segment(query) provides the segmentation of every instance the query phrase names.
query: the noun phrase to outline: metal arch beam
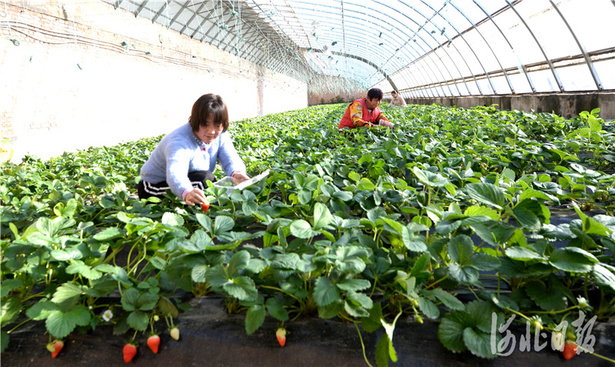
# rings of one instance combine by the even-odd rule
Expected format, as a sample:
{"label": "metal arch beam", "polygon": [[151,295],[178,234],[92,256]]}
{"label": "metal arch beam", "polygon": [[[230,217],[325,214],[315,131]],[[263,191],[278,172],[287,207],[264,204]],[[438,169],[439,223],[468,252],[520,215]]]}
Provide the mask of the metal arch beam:
{"label": "metal arch beam", "polygon": [[[200,41],[202,41],[206,39],[207,37],[209,43],[213,45],[214,37],[209,37],[209,33],[215,28],[218,28],[218,33],[216,34],[216,38],[218,38],[219,33],[221,33],[220,29],[221,29],[219,25],[212,21],[212,25],[203,36]],[[220,16],[224,19],[225,11],[228,9],[224,8],[223,8]],[[222,44],[220,39],[218,39],[218,41],[218,45]]]}
{"label": "metal arch beam", "polygon": [[[401,43],[401,46],[396,50],[401,50],[404,46],[408,44],[410,40],[416,37],[428,46],[429,44],[418,32],[418,31],[411,35],[407,33],[400,29],[401,33],[407,37],[408,37],[404,43]],[[417,45],[421,50],[423,56],[428,55],[429,51],[426,50],[421,46],[417,43]],[[432,75],[437,79],[436,74],[430,66],[436,64],[432,62],[433,63],[427,64],[429,68]],[[418,26],[420,31],[423,26],[422,26],[412,18],[408,18]],[[385,24],[389,24],[386,21],[376,16],[372,16],[380,20]],[[414,47],[410,47],[410,49],[414,50],[417,54],[422,54],[416,51]],[[413,58],[418,58],[421,56],[415,56],[410,53]],[[352,17],[358,19],[363,19],[358,17]],[[425,70],[422,64],[421,67]],[[445,80],[444,75],[441,75]],[[444,95],[447,94],[443,92]],[[428,73],[424,73],[427,75]]]}
{"label": "metal arch beam", "polygon": [[[410,19],[420,27],[414,32],[414,35],[407,40],[400,48],[402,48],[409,44],[410,41],[416,37],[420,39],[428,46],[430,44],[421,37],[419,32],[424,29],[425,25],[429,23],[431,20],[421,13],[414,9],[418,13],[422,15],[425,19],[424,24],[420,25],[414,19]],[[432,58],[431,50],[425,50],[419,45],[424,54],[417,58],[416,60],[426,57]],[[426,65],[430,66],[432,66],[439,71],[440,75],[443,79],[446,79],[443,74],[441,70],[437,67],[435,62],[432,61]],[[440,87],[443,97],[446,93],[441,85]],[[450,86],[447,86],[451,95],[454,93],[450,90]],[[438,92],[438,97],[440,93],[437,88],[432,89]],[[434,81],[436,81],[437,77],[434,72]],[[435,44],[438,44],[437,40]]]}
{"label": "metal arch beam", "polygon": [[526,28],[536,43],[536,44],[540,50],[548,64],[551,71],[558,85],[560,92],[564,92],[563,84],[562,84],[560,79],[554,67],[552,62],[549,58],[532,30],[521,15],[514,6],[511,0],[506,0],[507,2]]}
{"label": "metal arch beam", "polygon": [[[379,20],[383,24],[389,24],[388,22],[378,16],[378,14],[372,14],[371,17]],[[356,19],[360,20],[364,20],[364,17],[356,17],[348,14],[345,18],[354,20]],[[313,8],[295,7],[297,9],[311,11],[315,10]],[[418,35],[414,35],[424,43],[428,45],[428,43],[421,36],[417,34]],[[404,52],[410,59],[414,59],[418,57],[409,53]],[[328,8],[339,10],[339,8],[329,5],[322,5],[323,7]],[[425,69],[425,75],[429,75],[429,73],[435,74],[432,69],[429,72]],[[394,33],[393,36],[397,38],[401,39],[400,35]],[[407,37],[412,37],[410,35],[402,31],[403,35]],[[428,52],[421,48],[424,55]],[[419,51],[414,50],[417,54],[421,54]],[[333,15],[332,11],[326,13]],[[338,18],[331,17],[333,20]],[[300,1],[298,3],[306,4]],[[352,24],[356,24],[356,22],[352,22]],[[416,21],[413,22],[418,25]],[[400,44],[404,44],[401,41]],[[410,47],[413,49],[415,47]]]}
{"label": "metal arch beam", "polygon": [[[206,21],[210,20],[212,17],[211,12],[212,11],[208,12],[206,17],[202,17],[200,22],[198,26],[194,29],[194,31],[190,36],[190,38],[194,38],[199,31],[201,31],[205,36],[206,32],[203,31],[203,25],[204,25]],[[199,16],[200,15],[197,10],[197,12],[195,12],[195,16]],[[199,40],[202,41],[203,37]],[[187,24],[190,23],[189,21]],[[205,5],[205,3],[202,4]]]}
{"label": "metal arch beam", "polygon": [[[422,16],[426,19],[426,23],[428,22],[432,24],[436,28],[441,31],[441,29],[432,21],[436,14],[440,14],[441,9],[437,11],[433,8],[427,4],[434,12],[434,16],[429,18],[424,14],[417,9],[410,5],[402,3],[407,6]],[[400,12],[396,9],[391,9],[398,12],[403,16],[414,22],[418,25],[413,19],[408,17],[407,15]],[[443,45],[430,33],[428,33],[439,46]],[[442,62],[443,65],[451,78],[453,78],[451,71],[447,68],[445,64]],[[421,25],[418,30],[414,33],[417,35],[420,30],[424,28]],[[454,85],[460,95],[461,94],[458,85]],[[458,72],[461,77],[461,73],[458,67],[454,65]],[[450,89],[450,86],[448,86],[450,95],[454,95]],[[444,52],[450,57],[447,50],[443,49]],[[435,49],[431,49],[433,50],[429,52],[431,52]]]}
{"label": "metal arch beam", "polygon": [[[366,58],[359,55],[353,55],[357,57],[354,57],[355,59],[360,58],[361,60],[366,59]],[[388,74],[387,72],[383,70],[382,72],[378,71],[375,72],[385,75],[383,74]],[[394,82],[391,86],[396,86],[393,88],[398,88]],[[354,40],[356,36],[352,36],[351,40]],[[372,60],[371,62],[370,60],[371,64],[375,64]],[[316,51],[322,52],[322,50],[318,50]],[[338,56],[341,53],[337,52]],[[420,74],[427,74],[427,72],[423,73]],[[411,58],[415,58],[414,56]],[[331,52],[334,53],[336,52]],[[380,69],[382,69],[381,67]],[[389,80],[388,78],[387,80]],[[421,66],[422,68],[422,65]]]}
{"label": "metal arch beam", "polygon": [[[457,33],[456,37],[460,37],[465,42],[469,49],[472,49],[467,41],[463,36],[462,32],[459,31],[447,18],[443,16],[438,11],[438,13]],[[466,60],[459,51],[456,45],[452,44],[454,48],[461,57],[468,70],[471,70]],[[477,88],[482,95],[482,91],[475,76],[472,73],[472,77]],[[464,84],[469,95],[471,94],[469,88],[465,82]],[[436,11],[436,10],[424,2],[422,2],[433,10]],[[460,70],[459,72],[460,77],[463,78]],[[444,46],[440,44],[440,48]],[[451,41],[449,37],[449,44]],[[461,96],[461,92],[459,90],[460,94]],[[408,6],[412,7],[406,4]]]}
{"label": "metal arch beam", "polygon": [[[485,74],[490,86],[494,93],[495,93],[495,89],[491,80],[489,77],[489,75],[480,59],[468,42],[467,42],[463,36],[462,37],[462,38],[466,43],[478,62],[484,73]],[[448,2],[472,25],[472,27],[479,33],[475,25],[467,15],[456,5],[452,2]],[[481,33],[481,38],[485,39],[484,38]],[[482,93],[482,92],[479,87],[479,91]],[[498,62],[499,64],[499,59]]]}
{"label": "metal arch beam", "polygon": [[[596,86],[599,91],[603,91],[603,86],[600,80],[588,54],[583,46],[572,29],[568,22],[555,3],[551,0],[549,0],[553,7],[557,12],[562,19],[564,23],[573,37],[583,56]],[[615,6],[615,0],[611,0],[614,2]]]}
{"label": "metal arch beam", "polygon": [[[245,11],[242,11],[240,16],[245,24],[254,24],[249,28],[250,38],[254,34],[260,34],[263,39],[271,39],[273,42],[275,47],[272,51],[280,54],[279,59],[288,59],[289,56],[297,59],[296,68],[298,72],[302,72],[307,74],[308,76],[311,69],[304,58],[302,54],[296,53],[291,54],[287,47],[281,44],[282,42],[286,42],[295,46],[296,45],[284,30],[280,27],[273,27],[277,24],[274,22],[264,22],[264,24],[271,28],[271,35],[269,35],[260,28],[259,24],[260,18],[254,10],[249,8],[244,1]],[[255,4],[262,14],[266,13],[259,5]]]}
{"label": "metal arch beam", "polygon": [[[350,15],[345,15],[345,20],[349,23],[345,26],[348,28],[360,29],[364,29],[364,26],[354,21],[355,20],[364,20],[364,18],[354,16]],[[375,14],[373,18],[379,20],[383,24],[389,24],[384,19],[380,18]],[[310,8],[296,7],[294,8],[297,9],[309,11],[313,11],[315,9]],[[327,18],[330,19],[336,20],[339,18],[334,17],[333,13],[326,13],[332,16]],[[322,17],[314,17],[310,16],[310,19],[317,19],[322,20]],[[335,8],[329,5],[322,5],[325,7]],[[393,35],[396,37],[402,39],[397,35]],[[301,14],[305,16],[307,14]],[[408,55],[411,56],[413,55]]]}
{"label": "metal arch beam", "polygon": [[[415,38],[421,41],[427,45],[429,44],[421,35],[418,31],[412,36],[411,36],[403,31],[403,28],[398,28],[406,37],[411,38]],[[416,45],[421,48],[422,52],[416,52],[420,55],[427,55],[430,59],[432,56],[431,54],[420,46],[420,44]],[[426,23],[430,21],[430,19],[419,11],[407,4],[404,5],[408,6],[428,21]],[[403,15],[414,23],[419,27],[419,31],[423,26],[419,25],[414,19],[409,17],[404,14]],[[388,22],[379,18],[377,14],[373,14],[369,16],[378,19],[386,24]],[[415,56],[410,53],[411,59],[420,58],[420,56]],[[431,63],[425,63],[431,68],[430,64],[436,66],[436,63],[432,61]],[[421,63],[416,65],[424,69],[425,64]],[[434,36],[430,34],[431,37],[435,40],[437,44],[440,44]],[[441,76],[444,80],[447,80],[442,73],[442,72],[439,68]],[[452,77],[450,70],[445,66],[449,75]],[[408,44],[408,40],[406,40],[405,45],[403,42],[401,48]],[[336,10],[340,10],[338,8],[331,6],[326,7],[332,8]],[[430,75],[430,72],[421,73],[425,75]],[[434,70],[431,70],[431,74],[435,76]],[[448,86],[450,94],[453,95],[452,91],[450,91],[450,86]],[[411,48],[412,49],[416,48],[413,45]],[[461,93],[458,89],[458,93],[461,94]],[[394,34],[396,37],[397,35],[395,32]],[[359,19],[365,19],[363,18],[356,18]],[[312,10],[311,8],[306,10]],[[445,95],[448,93],[442,93]],[[301,8],[304,9],[306,8]],[[479,89],[480,91],[480,86]]]}
{"label": "metal arch beam", "polygon": [[[332,54],[338,56],[355,59],[367,64],[375,69],[384,76],[387,80],[393,87],[395,89],[397,89],[396,85],[387,73],[387,72],[371,61],[363,57],[336,51],[331,51]],[[317,50],[313,49],[310,51],[314,52],[323,53],[323,50]],[[306,52],[307,52],[307,49],[300,49]]]}
{"label": "metal arch beam", "polygon": [[[515,56],[516,54],[514,48],[509,40],[499,26],[495,21],[492,14],[489,14],[486,10],[480,3],[475,0],[473,0],[476,5],[481,9],[490,20],[505,40]],[[519,67],[523,72],[530,86],[531,90],[535,93],[536,91],[535,87],[524,64],[517,58],[518,63],[519,61]],[[500,10],[494,14],[502,12],[502,10]],[[511,88],[511,90],[514,94],[514,89]]]}
{"label": "metal arch beam", "polygon": [[[152,19],[152,23],[155,23],[158,18],[167,7],[168,6],[168,2],[165,1],[165,2],[158,12],[156,14]],[[170,27],[170,22],[167,26],[167,29],[171,28]]]}
{"label": "metal arch beam", "polygon": [[[184,2],[181,6],[180,8],[175,15],[170,21],[168,25],[168,28],[172,28],[170,27],[172,26],[183,11],[183,10],[187,8],[187,2]],[[181,31],[180,34],[183,34]]]}
{"label": "metal arch beam", "polygon": [[[414,32],[414,36],[406,41],[399,49],[406,47],[413,38],[418,36],[419,32],[424,28],[425,24],[429,23],[433,24],[432,20],[433,16],[429,18],[420,12],[416,9],[410,6],[410,8],[425,18],[425,22],[423,25],[419,25],[414,19],[409,17],[405,14],[396,9],[392,8],[386,4],[380,3],[382,5],[396,12],[405,17],[419,26],[419,28]],[[441,77],[445,80],[447,79],[442,72],[439,67],[435,67],[440,73]],[[432,37],[436,44],[440,44],[434,36],[430,33],[427,33]],[[443,65],[450,77],[452,77],[452,74],[444,64]],[[453,95],[449,85],[447,85],[450,95]],[[391,60],[395,55],[394,53],[387,61],[387,62]],[[443,94],[446,95],[443,88],[442,87]],[[437,64],[431,63],[435,66]],[[427,43],[424,39],[423,41]],[[430,52],[429,50],[426,54]],[[374,2],[378,3],[377,1]]]}
{"label": "metal arch beam", "polygon": [[114,10],[116,10],[120,7],[124,0],[117,0],[119,1],[115,1],[113,5],[114,6]]}
{"label": "metal arch beam", "polygon": [[[414,19],[409,17],[395,9],[392,9],[399,13],[414,23],[420,28],[412,35],[404,32],[402,28],[398,28],[399,32],[407,37],[406,41],[399,47],[397,51],[408,45],[410,39],[419,39],[428,46],[429,44],[418,32],[425,26],[419,24]],[[420,45],[416,44],[420,47],[423,56],[415,56],[410,53],[411,59],[417,59],[427,55],[427,57],[432,57],[427,50],[423,49]],[[429,18],[416,9],[407,4],[403,4],[409,7],[416,12],[426,19],[425,25],[430,22],[430,18]],[[374,17],[382,21],[383,23],[388,24],[385,20],[381,19],[376,15],[373,15],[370,17],[374,18]],[[441,75],[444,80],[448,80],[444,76],[440,68],[437,68]],[[434,40],[437,44],[441,44],[437,40],[433,35],[429,34]],[[450,76],[452,77],[450,70],[449,71],[445,64],[444,66]],[[433,65],[437,65],[433,61],[427,64],[428,66]],[[446,85],[449,89],[450,95],[454,95],[450,89],[450,86]],[[424,68],[424,64],[420,63],[422,64],[417,64],[419,67]],[[403,66],[396,70],[400,70],[405,67]],[[435,77],[435,74],[432,69],[431,72]],[[392,56],[388,59],[390,60],[395,56]],[[443,91],[443,95],[448,94]],[[357,19],[361,19],[363,18],[354,17]],[[414,49],[414,46],[409,48]],[[420,51],[416,53],[421,54]],[[459,94],[462,93],[458,90]],[[393,35],[397,35],[395,32]],[[430,73],[426,73],[427,76]]]}
{"label": "metal arch beam", "polygon": [[146,7],[149,2],[149,0],[147,0],[143,2],[138,9],[134,12],[134,16],[137,17],[138,17],[142,10]]}
{"label": "metal arch beam", "polygon": [[[453,5],[466,19],[471,24],[473,29],[478,33],[491,52],[493,56],[496,60],[504,76],[511,91],[514,93],[514,88],[506,71],[490,44],[487,41],[480,30],[478,29],[477,25],[462,11],[455,5]],[[489,82],[494,93],[497,94],[497,92],[490,78],[488,73],[486,72],[487,79]],[[482,67],[482,62],[481,65]]]}
{"label": "metal arch beam", "polygon": [[[194,11],[190,10],[194,13],[193,14],[189,20],[185,23],[183,27],[180,31],[180,34],[185,34],[186,29],[188,29],[188,25],[198,16],[198,14],[205,5],[205,2],[202,2],[200,6],[196,11]],[[194,32],[191,36],[192,39],[193,37],[195,33]],[[198,26],[197,29],[198,31]]]}
{"label": "metal arch beam", "polygon": [[[443,18],[449,25],[452,25],[448,19],[442,15],[442,10],[446,4],[446,2],[441,9],[437,11],[423,0],[420,1],[426,5],[435,12],[434,16],[429,19],[430,23],[437,29],[441,32],[443,32],[443,29],[440,29],[438,25],[433,22],[433,18],[437,15],[436,14]],[[434,34],[429,33],[429,34],[449,58],[452,60],[449,53],[443,46],[443,44],[438,41],[433,35]],[[460,77],[462,76],[461,72],[455,63],[453,64],[458,73]],[[456,89],[460,96],[461,92],[459,88],[458,84],[454,84]],[[460,56],[461,54],[455,45],[453,45],[454,48]],[[468,67],[468,71],[470,69],[466,61],[462,58]],[[466,84],[466,89],[470,95],[469,89]],[[435,54],[436,47],[431,52]],[[453,78],[452,74],[449,70],[449,75]],[[450,85],[449,88],[450,91]],[[417,11],[419,10],[414,10]],[[450,37],[449,40],[450,42]],[[447,70],[448,72],[448,67]]]}

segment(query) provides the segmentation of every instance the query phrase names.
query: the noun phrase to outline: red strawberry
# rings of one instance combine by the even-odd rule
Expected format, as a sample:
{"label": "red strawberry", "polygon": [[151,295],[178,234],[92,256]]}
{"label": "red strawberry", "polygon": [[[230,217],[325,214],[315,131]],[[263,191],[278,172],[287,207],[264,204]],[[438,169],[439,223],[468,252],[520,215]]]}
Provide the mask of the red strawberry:
{"label": "red strawberry", "polygon": [[284,347],[286,342],[286,329],[282,327],[279,327],[276,332],[276,337],[281,347]]}
{"label": "red strawberry", "polygon": [[50,343],[47,345],[47,349],[52,353],[52,358],[56,358],[62,349],[64,345],[63,341],[59,340],[55,340],[55,341]]}
{"label": "red strawberry", "polygon": [[569,360],[573,358],[577,353],[578,348],[577,345],[570,341],[566,341],[564,346],[563,355],[566,360]]}
{"label": "red strawberry", "polygon": [[201,204],[201,207],[204,212],[207,212],[210,206],[210,204],[207,200],[205,201]]}
{"label": "red strawberry", "polygon": [[129,343],[124,346],[123,351],[124,361],[127,363],[131,362],[134,357],[136,356],[137,352],[137,346],[133,344]]}
{"label": "red strawberry", "polygon": [[157,335],[151,335],[147,340],[147,344],[148,346],[155,354],[158,353],[160,342],[160,337]]}

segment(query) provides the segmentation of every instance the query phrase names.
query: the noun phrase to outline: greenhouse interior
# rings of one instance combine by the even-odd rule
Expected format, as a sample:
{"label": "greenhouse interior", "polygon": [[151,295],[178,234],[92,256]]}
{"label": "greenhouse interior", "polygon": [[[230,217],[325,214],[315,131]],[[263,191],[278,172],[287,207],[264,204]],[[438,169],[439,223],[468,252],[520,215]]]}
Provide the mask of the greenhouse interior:
{"label": "greenhouse interior", "polygon": [[615,38],[611,21],[615,18],[614,0],[0,0],[0,166],[1,362],[3,366],[79,365],[216,366],[522,366],[526,365],[615,366]]}

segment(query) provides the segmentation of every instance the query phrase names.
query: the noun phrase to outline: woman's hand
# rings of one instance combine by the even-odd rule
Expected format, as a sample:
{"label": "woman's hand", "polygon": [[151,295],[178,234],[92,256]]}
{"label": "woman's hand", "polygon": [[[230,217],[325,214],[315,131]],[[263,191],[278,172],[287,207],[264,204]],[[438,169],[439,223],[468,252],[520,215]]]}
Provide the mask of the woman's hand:
{"label": "woman's hand", "polygon": [[195,204],[199,204],[199,205],[205,202],[206,202],[206,197],[203,191],[197,188],[194,188],[193,190],[187,193],[184,200],[188,206],[194,206]]}
{"label": "woman's hand", "polygon": [[380,125],[383,126],[388,127],[392,129],[394,126],[394,124],[389,121],[385,120],[380,120]]}
{"label": "woman's hand", "polygon": [[251,178],[245,174],[245,173],[237,171],[236,173],[235,171],[231,177],[232,182],[236,185],[240,183],[249,179]]}

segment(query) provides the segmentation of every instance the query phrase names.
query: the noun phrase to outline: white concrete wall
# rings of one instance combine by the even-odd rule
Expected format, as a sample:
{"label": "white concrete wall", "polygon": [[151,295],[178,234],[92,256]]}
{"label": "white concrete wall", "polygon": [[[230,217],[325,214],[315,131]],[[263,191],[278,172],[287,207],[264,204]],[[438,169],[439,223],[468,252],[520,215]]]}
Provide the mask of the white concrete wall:
{"label": "white concrete wall", "polygon": [[1,35],[0,44],[0,120],[3,138],[11,138],[14,151],[12,162],[18,162],[26,153],[45,159],[92,146],[110,145],[166,133],[188,120],[192,104],[204,93],[219,93],[227,101],[231,121],[307,107],[307,85],[291,77],[266,70],[259,73],[258,66],[208,45],[184,36],[101,2],[39,1],[24,2],[13,0],[0,6]]}

